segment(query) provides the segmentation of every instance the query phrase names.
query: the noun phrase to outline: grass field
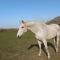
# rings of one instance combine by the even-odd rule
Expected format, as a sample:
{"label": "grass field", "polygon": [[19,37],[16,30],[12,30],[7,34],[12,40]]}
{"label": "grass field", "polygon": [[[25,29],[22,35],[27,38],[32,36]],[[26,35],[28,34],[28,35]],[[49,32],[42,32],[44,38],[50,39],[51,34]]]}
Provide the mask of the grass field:
{"label": "grass field", "polygon": [[[33,33],[31,32],[30,31],[24,34],[21,39],[19,39],[16,37],[16,33],[18,32],[14,31],[10,30],[12,31],[1,31],[0,34],[0,60],[48,60],[47,57],[47,56],[43,50],[42,48],[42,54],[40,58],[38,55],[38,53],[39,49],[37,44],[37,40],[35,38]],[[54,50],[53,47],[49,46],[48,45],[49,49],[51,55],[51,59],[49,60],[60,60],[60,44],[59,45],[59,51],[57,54]],[[53,40],[49,41],[49,42],[53,43]]]}

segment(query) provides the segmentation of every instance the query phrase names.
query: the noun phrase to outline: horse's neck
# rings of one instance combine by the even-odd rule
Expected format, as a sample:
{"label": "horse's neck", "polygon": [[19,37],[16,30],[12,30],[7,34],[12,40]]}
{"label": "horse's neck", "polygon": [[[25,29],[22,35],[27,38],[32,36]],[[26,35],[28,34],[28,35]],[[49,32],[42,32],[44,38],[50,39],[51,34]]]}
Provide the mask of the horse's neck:
{"label": "horse's neck", "polygon": [[35,25],[37,24],[32,23],[34,24],[32,24],[27,28],[30,30],[34,33],[37,32],[37,28],[39,28]]}
{"label": "horse's neck", "polygon": [[44,29],[46,25],[47,24],[41,23],[35,23],[31,24],[28,28],[30,30],[34,33],[40,32],[39,31]]}
{"label": "horse's neck", "polygon": [[38,29],[37,27],[31,27],[33,28],[28,28],[34,33],[36,33]]}

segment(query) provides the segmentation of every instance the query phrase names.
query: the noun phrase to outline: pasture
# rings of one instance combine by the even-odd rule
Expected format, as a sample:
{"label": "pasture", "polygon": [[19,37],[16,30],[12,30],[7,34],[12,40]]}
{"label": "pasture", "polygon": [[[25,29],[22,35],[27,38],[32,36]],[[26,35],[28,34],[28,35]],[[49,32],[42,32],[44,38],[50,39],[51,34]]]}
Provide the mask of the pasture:
{"label": "pasture", "polygon": [[[49,60],[47,59],[47,56],[44,49],[44,47],[42,43],[42,54],[41,57],[38,56],[38,53],[39,53],[39,48],[37,44],[37,42],[36,40],[33,33],[29,31],[23,35],[21,39],[19,39],[16,37],[17,31],[9,30],[9,31],[0,31],[0,60]],[[56,53],[54,48],[53,40],[50,40],[48,42],[49,51],[51,55],[51,59],[50,60],[60,60],[60,43],[59,43],[59,52],[57,53]],[[60,42],[60,41],[59,42]]]}

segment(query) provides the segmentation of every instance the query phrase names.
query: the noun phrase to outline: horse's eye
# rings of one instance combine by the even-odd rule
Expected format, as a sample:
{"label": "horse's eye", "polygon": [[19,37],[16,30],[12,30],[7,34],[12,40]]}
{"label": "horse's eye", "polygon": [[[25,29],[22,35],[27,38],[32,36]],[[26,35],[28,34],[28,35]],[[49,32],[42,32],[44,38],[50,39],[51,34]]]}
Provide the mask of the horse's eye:
{"label": "horse's eye", "polygon": [[23,26],[20,28],[25,28]]}

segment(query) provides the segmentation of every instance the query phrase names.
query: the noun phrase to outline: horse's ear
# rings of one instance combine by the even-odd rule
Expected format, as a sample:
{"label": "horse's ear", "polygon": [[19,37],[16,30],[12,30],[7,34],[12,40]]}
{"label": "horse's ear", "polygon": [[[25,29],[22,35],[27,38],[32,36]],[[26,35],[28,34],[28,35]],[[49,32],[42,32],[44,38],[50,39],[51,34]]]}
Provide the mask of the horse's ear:
{"label": "horse's ear", "polygon": [[23,19],[22,22],[23,23],[24,23]]}

